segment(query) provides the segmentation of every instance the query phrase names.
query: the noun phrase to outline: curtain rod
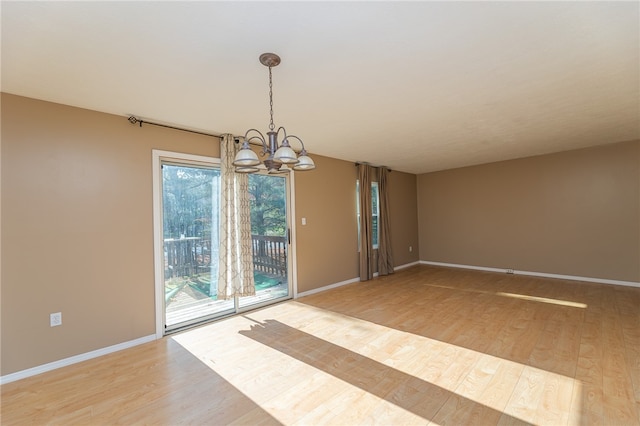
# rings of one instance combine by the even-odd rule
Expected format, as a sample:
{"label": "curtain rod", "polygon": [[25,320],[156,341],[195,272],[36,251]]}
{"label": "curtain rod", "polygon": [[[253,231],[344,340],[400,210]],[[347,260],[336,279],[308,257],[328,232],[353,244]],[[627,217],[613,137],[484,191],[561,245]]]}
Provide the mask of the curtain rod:
{"label": "curtain rod", "polygon": [[[153,122],[143,120],[136,117],[132,115],[128,117],[128,121],[132,124],[139,124],[139,127],[142,127],[142,123],[171,129],[181,131],[213,137],[217,138],[222,139],[222,135],[197,131],[189,129],[172,126]],[[237,136],[234,136],[234,140],[236,143],[240,143],[241,138]],[[262,146],[262,144],[258,144],[250,141],[250,145]]]}
{"label": "curtain rod", "polygon": [[142,120],[132,115],[128,117],[128,121],[132,124],[138,124],[141,128],[143,123],[155,126],[161,127],[192,133],[198,134],[206,136],[209,136],[217,138],[222,139],[222,135],[215,134],[202,132],[183,128],[168,125]]}
{"label": "curtain rod", "polygon": [[366,165],[370,166],[374,168],[384,168],[388,170],[390,172],[394,171],[388,167],[384,166],[376,166],[371,164],[367,162],[356,162],[353,164],[357,167],[359,165]]}
{"label": "curtain rod", "polygon": [[[222,135],[197,131],[168,125],[148,121],[142,120],[132,115],[128,117],[128,121],[132,124],[138,124],[141,128],[143,123],[155,126],[167,128],[175,130],[198,134],[217,138],[222,139]],[[254,146],[263,147],[261,143],[250,141],[249,144]],[[241,142],[242,138],[234,135],[234,141],[237,143]],[[299,151],[294,149],[295,153],[299,153]]]}

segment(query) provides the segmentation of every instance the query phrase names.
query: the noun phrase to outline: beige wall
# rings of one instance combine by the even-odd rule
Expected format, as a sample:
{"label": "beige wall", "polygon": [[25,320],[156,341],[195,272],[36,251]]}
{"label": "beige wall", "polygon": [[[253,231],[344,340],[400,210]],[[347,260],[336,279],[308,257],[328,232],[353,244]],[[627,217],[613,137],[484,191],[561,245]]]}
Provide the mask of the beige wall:
{"label": "beige wall", "polygon": [[591,148],[426,174],[418,176],[418,195],[420,250],[420,260],[520,270],[636,282],[640,281],[640,140]]}
{"label": "beige wall", "polygon": [[[152,206],[152,148],[219,157],[218,139],[148,126],[140,128],[129,123],[126,118],[2,94],[2,244],[1,369],[2,375],[153,334],[155,330]],[[59,311],[63,313],[63,326],[49,328],[49,314]]]}
{"label": "beige wall", "polygon": [[397,266],[405,265],[416,262],[419,260],[417,194],[417,175],[393,171],[389,176],[390,223],[391,231],[391,240],[394,259],[394,264]]}
{"label": "beige wall", "polygon": [[[154,334],[155,330],[152,200],[152,149],[219,157],[218,139],[146,125],[141,128],[130,124],[125,118],[6,94],[2,94],[1,103],[1,206],[2,248],[1,259],[0,376]],[[355,208],[355,166],[351,163],[314,155],[319,168],[313,172],[296,174],[297,247],[299,292],[306,291],[358,277]],[[392,200],[392,241],[396,253],[414,244],[413,257],[407,253],[397,256],[401,264],[417,260],[417,218],[415,192],[416,176],[393,172],[390,177]],[[49,313],[63,312],[63,326],[49,328]],[[307,226],[300,226],[301,217],[307,217]]]}
{"label": "beige wall", "polygon": [[[298,278],[298,291],[302,292],[359,277],[356,208],[356,188],[357,170],[354,163],[320,156],[314,156],[317,166],[314,173],[296,174],[296,195]],[[399,266],[418,261],[418,233],[416,187],[416,175],[393,171],[389,176],[390,215],[391,239],[395,265]],[[302,218],[306,218],[307,225],[301,225]],[[409,246],[414,250],[409,253]]]}
{"label": "beige wall", "polygon": [[[312,172],[296,174],[296,226],[298,273],[298,291],[303,292],[357,277],[358,273],[357,230],[355,202],[355,188],[356,176],[354,163],[318,156],[313,156],[317,169]],[[302,218],[306,218],[306,225],[301,224]]]}

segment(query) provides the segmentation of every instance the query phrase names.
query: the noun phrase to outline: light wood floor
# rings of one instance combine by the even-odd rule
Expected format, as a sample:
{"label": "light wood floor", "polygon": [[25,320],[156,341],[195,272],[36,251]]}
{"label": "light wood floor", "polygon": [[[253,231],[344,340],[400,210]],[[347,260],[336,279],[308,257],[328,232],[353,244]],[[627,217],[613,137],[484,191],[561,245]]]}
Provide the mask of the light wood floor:
{"label": "light wood floor", "polygon": [[214,323],[161,340],[2,386],[2,424],[94,424],[192,424],[213,425],[236,424],[333,424],[338,425],[373,424],[396,425],[424,424],[479,425],[504,424],[575,424],[634,425],[640,424],[640,288],[623,287],[432,267],[417,266],[365,283],[353,284]]}

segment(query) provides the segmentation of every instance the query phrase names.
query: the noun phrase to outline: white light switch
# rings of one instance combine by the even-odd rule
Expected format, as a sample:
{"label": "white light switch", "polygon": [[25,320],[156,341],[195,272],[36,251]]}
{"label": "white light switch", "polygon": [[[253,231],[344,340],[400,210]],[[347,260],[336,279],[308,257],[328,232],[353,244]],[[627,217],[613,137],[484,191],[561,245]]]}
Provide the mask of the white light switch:
{"label": "white light switch", "polygon": [[306,225],[307,221],[306,223],[306,218],[303,217],[301,220],[302,225]]}
{"label": "white light switch", "polygon": [[61,312],[56,312],[58,313],[51,313],[50,316],[50,325],[51,327],[58,326],[62,325],[62,316]]}

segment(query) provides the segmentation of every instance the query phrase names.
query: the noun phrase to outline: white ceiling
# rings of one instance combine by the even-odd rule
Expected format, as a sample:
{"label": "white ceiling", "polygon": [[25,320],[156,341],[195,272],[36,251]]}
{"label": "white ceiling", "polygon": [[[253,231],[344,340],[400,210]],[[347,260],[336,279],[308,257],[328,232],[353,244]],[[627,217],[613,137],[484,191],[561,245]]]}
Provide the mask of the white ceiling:
{"label": "white ceiling", "polygon": [[122,2],[2,2],[2,91],[124,116],[129,115],[208,132],[242,134],[251,127],[268,130],[268,70],[257,61],[260,53],[272,51],[282,56],[282,64],[273,69],[275,124],[302,138],[309,152],[352,161],[365,161],[414,174],[640,138],[640,2]]}

